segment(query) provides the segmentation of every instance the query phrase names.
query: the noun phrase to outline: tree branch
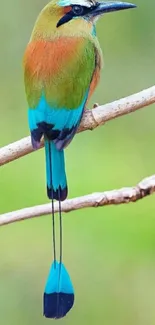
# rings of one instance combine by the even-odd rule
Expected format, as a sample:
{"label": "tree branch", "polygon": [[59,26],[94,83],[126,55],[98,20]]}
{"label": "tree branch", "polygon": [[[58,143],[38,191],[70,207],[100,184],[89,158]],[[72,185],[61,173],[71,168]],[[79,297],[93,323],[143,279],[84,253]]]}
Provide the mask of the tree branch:
{"label": "tree branch", "polygon": [[[85,111],[82,121],[78,130],[78,132],[82,132],[86,130],[92,130],[108,121],[123,115],[128,114],[151,104],[155,103],[155,86],[130,96],[105,105],[99,106],[90,110]],[[127,203],[136,201],[155,192],[155,175],[144,179],[136,187],[125,188],[99,193],[95,193],[77,198],[69,199],[63,202],[62,203],[62,211],[67,212],[88,207],[97,207],[107,205]],[[51,203],[49,203],[12,212],[0,215],[0,226],[31,218],[49,214],[51,213]],[[12,161],[32,152],[33,150],[31,144],[30,137],[27,137],[0,149],[0,166]],[[55,212],[58,212],[59,207],[57,202],[54,203]],[[42,141],[41,148],[44,145]]]}
{"label": "tree branch", "polygon": [[[91,207],[99,207],[107,205],[116,205],[126,203],[135,202],[145,197],[154,193],[155,191],[155,174],[149,177],[142,180],[139,184],[134,187],[122,188],[121,189],[104,192],[99,193],[95,193],[80,197],[66,200],[67,201],[62,202],[62,212],[69,212],[75,210]],[[51,212],[51,203],[47,203],[49,204],[40,205],[23,209],[16,211],[0,215],[0,226],[32,218],[50,214]],[[54,205],[55,212],[58,212],[59,208],[58,202],[55,202]]]}
{"label": "tree branch", "polygon": [[[152,87],[130,96],[98,107],[91,110],[85,111],[82,121],[78,130],[78,132],[82,132],[86,130],[92,130],[108,121],[123,115],[128,114],[149,105],[155,102],[155,86]],[[4,147],[0,149],[0,166],[12,161],[32,152],[33,150],[31,144],[30,137],[26,137],[16,142]],[[43,148],[43,142],[41,146]]]}

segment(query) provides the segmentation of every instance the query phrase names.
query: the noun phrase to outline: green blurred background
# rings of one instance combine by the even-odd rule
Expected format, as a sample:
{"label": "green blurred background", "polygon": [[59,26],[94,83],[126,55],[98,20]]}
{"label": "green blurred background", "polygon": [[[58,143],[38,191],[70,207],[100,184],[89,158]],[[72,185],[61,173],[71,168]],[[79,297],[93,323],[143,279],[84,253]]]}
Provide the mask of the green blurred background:
{"label": "green blurred background", "polygon": [[[155,197],[151,196],[134,204],[81,210],[64,215],[64,253],[65,263],[69,270],[75,287],[76,295],[75,306],[68,316],[58,322],[62,324],[89,325],[99,324],[114,325],[155,325]],[[155,173],[155,107],[151,106],[133,114],[114,120],[92,132],[85,132],[77,136],[66,152],[67,170],[69,186],[69,196],[74,197],[94,192],[134,185],[143,178]],[[44,319],[42,315],[42,297],[44,286],[51,261],[51,217],[48,216],[7,226],[0,228],[0,324],[7,325],[46,324],[53,321]],[[153,85],[155,76],[155,0],[134,0],[139,9],[110,14],[101,19],[97,25],[97,31],[104,54],[105,65],[100,84],[90,103],[90,107],[95,102],[103,103],[117,99]],[[1,3],[0,18],[0,37],[1,41],[0,56],[0,147],[12,142],[29,134],[27,119],[27,105],[24,90],[22,64],[22,57],[35,20],[42,7],[46,4],[46,0],[14,0]],[[44,152],[42,150],[6,165],[0,169],[0,213],[46,202]]]}

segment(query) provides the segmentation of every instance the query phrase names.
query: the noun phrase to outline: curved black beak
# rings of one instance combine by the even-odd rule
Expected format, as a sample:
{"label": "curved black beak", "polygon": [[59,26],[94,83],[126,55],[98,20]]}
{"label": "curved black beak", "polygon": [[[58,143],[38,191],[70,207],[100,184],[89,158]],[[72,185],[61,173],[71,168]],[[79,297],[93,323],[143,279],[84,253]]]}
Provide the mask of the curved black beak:
{"label": "curved black beak", "polygon": [[134,4],[125,2],[109,1],[111,2],[98,2],[96,6],[94,6],[94,8],[91,13],[94,16],[98,16],[103,14],[106,13],[128,9],[134,8],[138,7]]}
{"label": "curved black beak", "polygon": [[92,7],[87,7],[83,6],[83,10],[82,14],[76,15],[74,11],[72,10],[68,12],[58,21],[57,26],[58,27],[59,27],[73,19],[71,18],[78,17],[84,17],[82,16],[94,17],[102,15],[105,13],[122,10],[133,8],[134,8],[138,7],[134,4],[125,2],[109,1],[107,2],[96,2],[96,4],[91,6]]}

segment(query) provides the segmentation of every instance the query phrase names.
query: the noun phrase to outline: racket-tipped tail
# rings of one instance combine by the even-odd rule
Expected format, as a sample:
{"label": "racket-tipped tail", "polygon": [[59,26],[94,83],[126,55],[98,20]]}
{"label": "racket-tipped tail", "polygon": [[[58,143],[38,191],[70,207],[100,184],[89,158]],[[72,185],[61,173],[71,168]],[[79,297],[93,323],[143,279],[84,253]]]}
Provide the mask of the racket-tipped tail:
{"label": "racket-tipped tail", "polygon": [[64,317],[70,310],[73,306],[74,302],[74,291],[72,283],[69,275],[65,267],[62,263],[54,262],[53,263],[50,270],[45,289],[44,296],[44,316],[47,318],[59,319]]}

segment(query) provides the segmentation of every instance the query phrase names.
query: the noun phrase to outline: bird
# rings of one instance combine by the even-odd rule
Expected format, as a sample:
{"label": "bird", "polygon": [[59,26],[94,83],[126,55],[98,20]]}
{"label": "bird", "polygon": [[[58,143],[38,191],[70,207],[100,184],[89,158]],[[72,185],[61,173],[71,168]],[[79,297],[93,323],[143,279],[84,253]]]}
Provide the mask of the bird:
{"label": "bird", "polygon": [[[32,146],[35,151],[40,147],[42,138],[44,138],[46,167],[46,179],[47,195],[51,202],[51,210],[53,230],[53,259],[45,287],[43,298],[43,315],[47,318],[59,319],[64,317],[74,305],[75,296],[72,281],[68,271],[63,262],[62,251],[63,246],[62,239],[62,213],[61,202],[67,198],[68,190],[65,166],[64,150],[70,143],[74,137],[81,121],[86,106],[91,96],[94,92],[99,82],[103,63],[102,51],[97,37],[96,28],[96,23],[99,17],[107,13],[137,7],[131,3],[113,1],[107,2],[99,2],[95,0],[51,0],[43,9],[40,13],[36,21],[29,41],[25,51],[23,60],[25,89],[28,105],[28,121],[31,137]],[[55,228],[54,200],[57,200],[59,205],[59,226],[60,240],[59,259],[57,259]]]}

